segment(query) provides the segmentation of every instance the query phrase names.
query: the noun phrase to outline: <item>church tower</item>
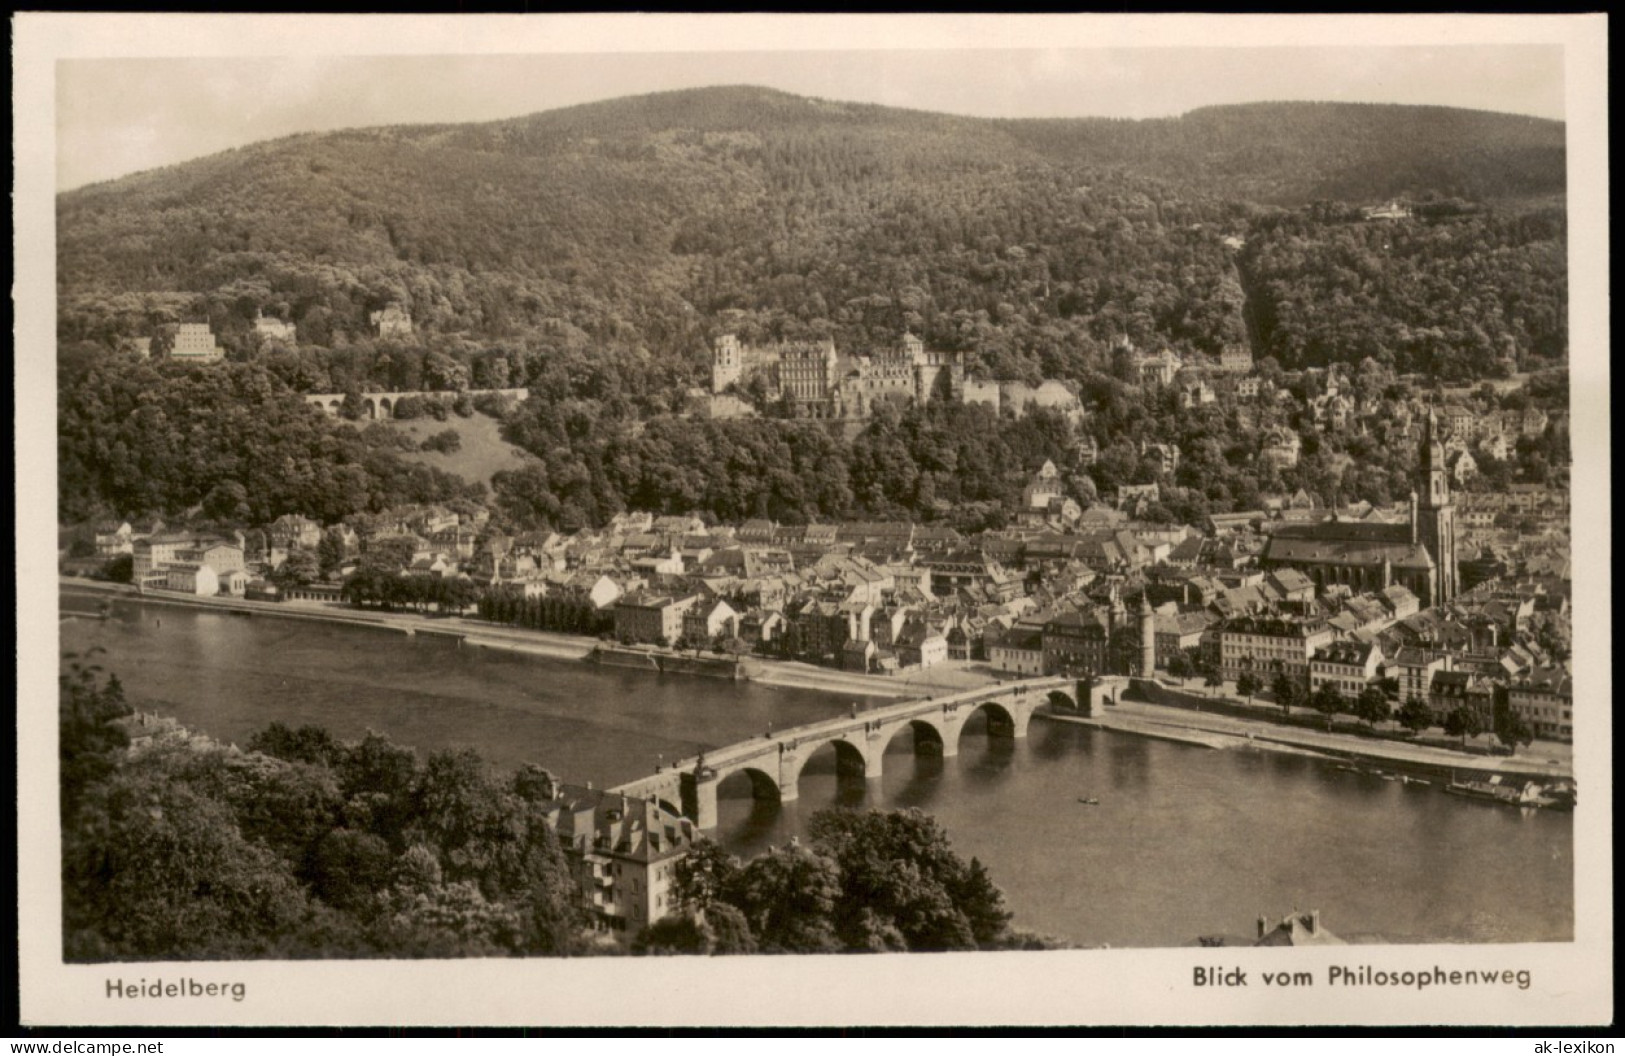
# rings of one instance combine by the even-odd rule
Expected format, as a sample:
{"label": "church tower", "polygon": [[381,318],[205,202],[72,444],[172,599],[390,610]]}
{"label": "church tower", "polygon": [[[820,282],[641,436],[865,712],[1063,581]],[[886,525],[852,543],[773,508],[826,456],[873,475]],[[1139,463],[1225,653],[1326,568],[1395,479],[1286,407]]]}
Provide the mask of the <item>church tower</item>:
{"label": "church tower", "polygon": [[1439,437],[1436,414],[1430,409],[1423,428],[1413,520],[1417,541],[1427,549],[1435,564],[1433,597],[1426,600],[1432,605],[1439,605],[1454,599],[1458,586],[1455,510],[1450,494],[1443,444]]}

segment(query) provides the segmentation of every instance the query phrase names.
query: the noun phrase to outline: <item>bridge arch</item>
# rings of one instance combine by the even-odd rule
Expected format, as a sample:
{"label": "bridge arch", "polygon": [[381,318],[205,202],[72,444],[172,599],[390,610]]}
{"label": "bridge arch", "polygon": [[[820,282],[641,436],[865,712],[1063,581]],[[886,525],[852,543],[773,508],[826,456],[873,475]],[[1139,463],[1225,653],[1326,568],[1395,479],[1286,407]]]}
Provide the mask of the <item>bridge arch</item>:
{"label": "bridge arch", "polygon": [[989,737],[1012,737],[1017,738],[1025,736],[1030,713],[1026,708],[1008,706],[1002,702],[989,700],[973,704],[965,714],[956,736],[962,738],[964,726],[979,713],[985,713]]}
{"label": "bridge arch", "polygon": [[[870,782],[881,777],[887,748],[909,727],[915,752],[926,754],[939,746],[944,758],[959,755],[964,725],[986,724],[994,739],[1024,739],[1034,712],[1087,691],[1092,702],[1122,679],[1108,679],[1086,684],[1072,678],[1039,678],[875,707],[835,720],[823,720],[730,745],[700,757],[624,787],[658,799],[667,810],[674,803],[703,830],[718,825],[718,794],[723,783],[734,785],[733,798],[747,788],[757,805],[752,816],[764,816],[800,797],[799,781],[812,759],[826,748],[835,756],[837,774],[861,774]],[[850,799],[853,790],[848,784],[839,795]],[[1049,698],[1052,689],[1060,691],[1054,702]]]}
{"label": "bridge arch", "polygon": [[343,399],[335,398],[328,402],[326,409],[329,414],[336,416],[341,412]]}
{"label": "bridge arch", "polygon": [[913,751],[918,755],[943,755],[946,744],[944,733],[936,723],[923,718],[913,718],[902,722],[882,732],[883,739],[878,748],[883,754],[904,730],[912,731]]}
{"label": "bridge arch", "polygon": [[827,747],[831,747],[834,751],[837,776],[867,776],[870,769],[869,751],[844,737],[837,737],[819,743],[808,745],[795,762],[793,774],[786,774],[788,788],[795,788],[799,783],[809,761]]}
{"label": "bridge arch", "polygon": [[365,417],[369,419],[377,419],[377,407],[375,401],[370,397],[363,400],[362,409]]}
{"label": "bridge arch", "polygon": [[392,406],[391,400],[387,397],[380,397],[378,404],[381,418],[388,419],[393,417]]}
{"label": "bridge arch", "polygon": [[731,783],[737,788],[739,782],[734,780],[741,774],[747,778],[753,799],[778,803],[781,799],[779,782],[774,776],[755,766],[742,766],[723,773],[719,773],[716,786],[719,795],[724,785]]}

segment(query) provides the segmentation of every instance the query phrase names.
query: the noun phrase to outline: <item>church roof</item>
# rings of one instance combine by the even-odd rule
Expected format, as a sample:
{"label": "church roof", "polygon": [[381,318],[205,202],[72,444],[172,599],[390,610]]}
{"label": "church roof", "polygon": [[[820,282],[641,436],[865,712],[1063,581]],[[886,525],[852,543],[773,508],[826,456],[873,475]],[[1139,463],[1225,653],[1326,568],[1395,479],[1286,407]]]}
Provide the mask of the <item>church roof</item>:
{"label": "church roof", "polygon": [[1355,522],[1341,520],[1325,520],[1307,524],[1282,524],[1272,534],[1272,538],[1282,538],[1369,542],[1374,543],[1410,543],[1410,524]]}
{"label": "church roof", "polygon": [[1269,540],[1263,556],[1267,560],[1310,564],[1368,566],[1380,566],[1385,559],[1396,569],[1430,569],[1436,565],[1424,546],[1408,542],[1387,542],[1317,538],[1283,537],[1277,534]]}

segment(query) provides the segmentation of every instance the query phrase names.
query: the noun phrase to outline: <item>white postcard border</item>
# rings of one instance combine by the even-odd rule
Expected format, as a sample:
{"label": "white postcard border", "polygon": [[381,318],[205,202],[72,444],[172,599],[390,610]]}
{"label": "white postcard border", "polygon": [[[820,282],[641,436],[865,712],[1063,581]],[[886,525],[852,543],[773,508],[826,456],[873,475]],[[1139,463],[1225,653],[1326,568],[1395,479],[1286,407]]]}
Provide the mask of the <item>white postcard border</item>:
{"label": "white postcard border", "polygon": [[[1612,973],[1610,583],[1606,46],[1605,16],[1509,17],[1469,16],[568,16],[427,18],[56,14],[14,18],[14,85],[17,498],[19,930],[24,1023],[84,1025],[796,1025],[1585,1024],[1612,1021]],[[56,656],[54,373],[54,63],[68,57],[317,54],[331,55],[841,48],[892,39],[899,48],[1361,44],[1557,43],[1566,51],[1569,193],[1574,552],[1586,571],[1574,579],[1576,695],[1587,733],[1575,746],[1576,777],[1589,794],[1575,815],[1575,942],[1560,945],[1300,948],[1288,961],[1270,949],[1160,950],[713,959],[605,959],[431,962],[251,962],[80,966],[61,964],[54,712]],[[1531,971],[1532,987],[1327,988],[1325,969],[1333,964],[1367,964],[1391,970],[1519,968]],[[104,993],[109,979],[241,980],[245,1000],[114,1000]],[[1192,967],[1216,961],[1256,972],[1282,966],[1314,972],[1317,986],[1304,991],[1192,988]]]}

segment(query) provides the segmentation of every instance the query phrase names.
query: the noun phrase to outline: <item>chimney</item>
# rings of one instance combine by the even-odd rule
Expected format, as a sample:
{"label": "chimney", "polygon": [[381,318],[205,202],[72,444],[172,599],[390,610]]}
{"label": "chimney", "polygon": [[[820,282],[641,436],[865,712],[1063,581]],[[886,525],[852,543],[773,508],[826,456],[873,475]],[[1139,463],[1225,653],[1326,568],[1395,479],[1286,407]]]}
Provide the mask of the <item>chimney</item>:
{"label": "chimney", "polygon": [[1310,912],[1308,920],[1308,930],[1310,935],[1315,935],[1319,934],[1320,916],[1319,910],[1315,909]]}
{"label": "chimney", "polygon": [[1268,922],[1266,916],[1260,915],[1257,919],[1257,935],[1258,939],[1264,938],[1268,931]]}

